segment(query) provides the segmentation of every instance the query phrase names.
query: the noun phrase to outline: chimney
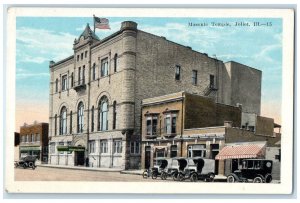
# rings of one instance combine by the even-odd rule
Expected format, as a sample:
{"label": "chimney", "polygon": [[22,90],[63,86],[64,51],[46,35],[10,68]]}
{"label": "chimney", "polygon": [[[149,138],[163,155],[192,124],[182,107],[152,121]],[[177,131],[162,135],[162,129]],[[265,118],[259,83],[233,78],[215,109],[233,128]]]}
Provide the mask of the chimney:
{"label": "chimney", "polygon": [[132,21],[125,21],[121,23],[121,29],[119,30],[132,30],[136,31],[137,29],[137,23]]}

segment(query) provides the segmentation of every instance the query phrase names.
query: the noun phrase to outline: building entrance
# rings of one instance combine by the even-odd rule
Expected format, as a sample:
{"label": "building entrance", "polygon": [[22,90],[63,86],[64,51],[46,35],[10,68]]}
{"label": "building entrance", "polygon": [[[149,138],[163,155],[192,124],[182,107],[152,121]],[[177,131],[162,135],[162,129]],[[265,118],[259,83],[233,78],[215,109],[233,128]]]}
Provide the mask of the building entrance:
{"label": "building entrance", "polygon": [[150,168],[151,162],[151,147],[150,146],[146,146],[145,149],[145,169],[146,169]]}
{"label": "building entrance", "polygon": [[83,166],[84,164],[84,151],[76,151],[75,154],[75,164],[73,165],[78,166]]}

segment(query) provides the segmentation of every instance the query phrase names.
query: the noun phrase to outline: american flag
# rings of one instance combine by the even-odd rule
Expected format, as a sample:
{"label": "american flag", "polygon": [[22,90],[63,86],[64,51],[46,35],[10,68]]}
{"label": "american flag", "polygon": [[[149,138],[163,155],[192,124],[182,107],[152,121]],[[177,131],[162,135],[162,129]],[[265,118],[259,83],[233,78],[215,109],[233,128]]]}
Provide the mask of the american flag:
{"label": "american flag", "polygon": [[95,28],[102,29],[110,29],[109,22],[109,20],[105,18],[101,18],[94,16],[94,24]]}

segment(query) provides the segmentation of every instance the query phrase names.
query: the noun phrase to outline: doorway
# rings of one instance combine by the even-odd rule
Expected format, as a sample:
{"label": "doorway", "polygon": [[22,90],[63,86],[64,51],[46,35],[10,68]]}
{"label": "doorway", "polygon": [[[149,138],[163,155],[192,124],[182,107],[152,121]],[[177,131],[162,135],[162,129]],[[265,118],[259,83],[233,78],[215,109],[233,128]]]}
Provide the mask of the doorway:
{"label": "doorway", "polygon": [[149,169],[151,164],[151,147],[150,146],[146,146],[145,149],[145,169]]}
{"label": "doorway", "polygon": [[75,164],[73,165],[78,166],[83,166],[84,164],[84,151],[76,151],[75,154]]}

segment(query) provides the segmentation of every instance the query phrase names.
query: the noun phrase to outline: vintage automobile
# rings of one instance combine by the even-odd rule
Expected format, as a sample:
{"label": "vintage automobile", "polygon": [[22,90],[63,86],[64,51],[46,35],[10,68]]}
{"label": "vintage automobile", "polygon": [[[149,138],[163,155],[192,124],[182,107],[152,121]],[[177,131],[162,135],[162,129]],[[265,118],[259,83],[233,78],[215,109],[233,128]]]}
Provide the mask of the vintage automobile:
{"label": "vintage automobile", "polygon": [[172,180],[177,180],[179,172],[179,171],[183,170],[183,165],[180,165],[180,162],[182,162],[186,159],[185,158],[179,157],[174,157],[169,160],[168,167],[166,169],[162,171],[161,178],[164,180],[168,178],[168,177],[172,177],[174,179]]}
{"label": "vintage automobile", "polygon": [[244,159],[240,168],[240,169],[235,171],[227,176],[227,182],[233,183],[234,182],[245,182],[262,183],[270,183],[272,180],[272,174],[271,176],[273,164],[272,160],[256,159]]}
{"label": "vintage automobile", "polygon": [[201,157],[194,157],[192,158],[196,166],[196,175],[194,174],[192,174],[190,178],[191,180],[192,181],[203,180],[207,182],[211,182],[214,181],[215,173],[214,174],[215,168],[215,160],[213,159],[209,159]]}
{"label": "vintage automobile", "polygon": [[15,168],[20,167],[25,169],[28,168],[32,168],[34,170],[36,167],[35,163],[37,158],[37,157],[33,155],[29,155],[27,156],[22,158],[18,161],[15,161],[14,166],[15,164]]}
{"label": "vintage automobile", "polygon": [[188,179],[193,182],[195,182],[198,180],[203,180],[208,182],[212,182],[213,181],[215,176],[214,172],[215,164],[215,160],[211,159],[208,159],[200,157],[195,157],[191,158],[188,158],[179,162],[182,166],[183,170],[180,170],[178,176],[177,180],[182,181]]}
{"label": "vintage automobile", "polygon": [[160,157],[162,158],[156,158],[155,161],[156,162],[154,166],[151,171],[151,173],[152,179],[156,179],[158,176],[162,177],[160,178],[164,180],[168,177],[166,177],[164,172],[168,169],[168,166],[170,166],[172,160],[168,158]]}

